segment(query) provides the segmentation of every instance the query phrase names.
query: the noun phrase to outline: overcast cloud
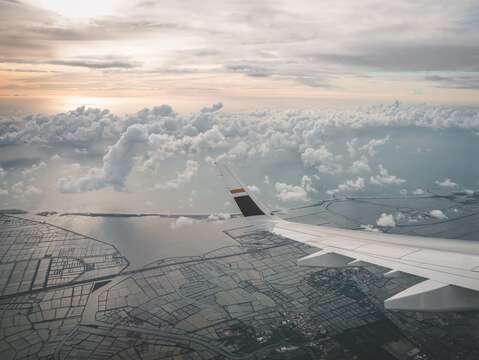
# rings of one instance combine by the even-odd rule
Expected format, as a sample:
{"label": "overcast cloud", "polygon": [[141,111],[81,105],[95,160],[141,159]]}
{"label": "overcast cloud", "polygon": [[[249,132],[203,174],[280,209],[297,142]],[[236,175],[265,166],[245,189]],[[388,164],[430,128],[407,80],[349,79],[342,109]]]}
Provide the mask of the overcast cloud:
{"label": "overcast cloud", "polygon": [[[450,103],[456,98],[470,103],[477,94],[477,80],[479,72],[479,26],[477,2],[466,0],[450,2],[429,0],[388,2],[372,0],[358,2],[343,0],[337,1],[323,0],[232,2],[228,1],[188,2],[105,1],[100,4],[64,5],[55,2],[17,1],[1,0],[0,5],[0,62],[5,64],[4,70],[27,70],[26,65],[33,71],[59,71],[63,73],[62,82],[50,72],[43,77],[5,76],[5,95],[14,90],[32,93],[40,87],[51,92],[77,89],[81,93],[108,94],[157,93],[160,89],[171,94],[180,88],[206,91],[212,85],[207,79],[214,79],[214,91],[223,96],[244,96],[253,88],[262,96],[286,96],[323,95],[359,98],[384,96],[381,84],[388,84],[388,95],[411,100],[419,88],[425,94],[422,98],[444,103],[448,93]],[[115,74],[123,80],[117,83],[100,81],[104,72]],[[90,88],[79,74],[89,70]],[[33,78],[37,87],[28,84]],[[235,91],[227,86],[233,82]]]}

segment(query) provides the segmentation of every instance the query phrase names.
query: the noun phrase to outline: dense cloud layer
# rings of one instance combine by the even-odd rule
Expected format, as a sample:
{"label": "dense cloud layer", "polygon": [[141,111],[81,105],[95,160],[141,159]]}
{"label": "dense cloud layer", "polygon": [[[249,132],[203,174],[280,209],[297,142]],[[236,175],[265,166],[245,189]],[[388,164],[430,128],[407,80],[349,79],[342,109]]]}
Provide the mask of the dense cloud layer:
{"label": "dense cloud layer", "polygon": [[[25,196],[30,198],[41,195],[42,190],[33,179],[65,161],[61,148],[71,147],[78,162],[63,168],[61,176],[51,179],[60,193],[79,193],[96,191],[105,188],[123,192],[128,189],[128,180],[133,173],[152,177],[155,181],[151,187],[158,191],[178,190],[191,183],[203,167],[219,160],[241,163],[292,156],[302,171],[294,178],[273,178],[270,184],[269,174],[260,174],[265,184],[269,184],[275,198],[281,202],[309,202],[318,192],[335,196],[361,192],[373,187],[384,189],[397,187],[397,193],[411,181],[380,155],[394,140],[398,129],[461,129],[476,132],[479,128],[479,110],[421,105],[402,105],[396,102],[390,105],[380,105],[352,110],[320,110],[260,111],[249,113],[226,113],[221,111],[222,104],[218,103],[190,115],[178,115],[168,104],[145,110],[129,116],[118,117],[105,110],[79,108],[73,111],[52,116],[30,116],[22,118],[5,118],[0,121],[0,142],[5,147],[42,144],[51,149],[49,157],[21,169],[14,180],[5,180],[11,169],[0,170],[0,196]],[[440,188],[462,187],[445,176],[433,179]],[[165,171],[165,163],[171,160],[177,164],[173,170]],[[259,191],[259,183],[249,185],[251,190]],[[423,191],[410,188],[411,193],[420,195]],[[85,164],[86,158],[93,159],[94,163]],[[317,186],[324,183],[319,178],[325,179],[329,185]],[[350,135],[353,131],[364,135]],[[411,184],[417,188],[421,183]]]}

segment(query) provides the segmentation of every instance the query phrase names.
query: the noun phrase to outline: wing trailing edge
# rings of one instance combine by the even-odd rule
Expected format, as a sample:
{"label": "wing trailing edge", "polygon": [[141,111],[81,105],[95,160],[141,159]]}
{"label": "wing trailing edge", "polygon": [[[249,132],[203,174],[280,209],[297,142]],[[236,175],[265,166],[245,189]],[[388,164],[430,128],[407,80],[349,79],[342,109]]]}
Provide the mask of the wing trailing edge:
{"label": "wing trailing edge", "polygon": [[271,215],[270,211],[250,194],[247,189],[227,166],[216,164],[229,192],[245,217],[253,224],[260,225],[265,231],[321,249],[317,252],[299,259],[298,265],[312,267],[358,267],[374,265],[387,269],[384,276],[388,278],[396,278],[408,274],[427,279],[385,300],[384,304],[386,309],[395,310],[424,311],[458,311],[479,310],[479,247],[477,243],[469,241],[376,233],[288,222]]}

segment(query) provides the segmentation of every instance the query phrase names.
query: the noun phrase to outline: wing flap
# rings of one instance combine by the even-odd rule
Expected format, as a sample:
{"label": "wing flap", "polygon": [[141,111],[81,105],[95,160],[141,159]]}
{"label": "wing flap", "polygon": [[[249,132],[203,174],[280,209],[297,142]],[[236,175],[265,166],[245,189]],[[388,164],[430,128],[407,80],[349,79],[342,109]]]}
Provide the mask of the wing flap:
{"label": "wing flap", "polygon": [[384,301],[385,309],[417,311],[462,311],[471,310],[479,308],[479,293],[468,289],[446,284],[432,280],[426,280],[411,287]]}

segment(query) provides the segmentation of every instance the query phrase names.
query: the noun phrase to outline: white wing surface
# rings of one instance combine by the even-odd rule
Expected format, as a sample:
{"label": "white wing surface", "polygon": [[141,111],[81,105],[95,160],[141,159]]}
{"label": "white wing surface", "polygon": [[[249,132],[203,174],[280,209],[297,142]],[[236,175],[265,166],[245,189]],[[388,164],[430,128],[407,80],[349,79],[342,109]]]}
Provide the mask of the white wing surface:
{"label": "white wing surface", "polygon": [[218,165],[219,170],[243,215],[273,233],[318,248],[318,252],[297,260],[299,265],[317,267],[336,267],[377,265],[388,269],[384,276],[396,276],[403,273],[419,276],[426,280],[395,295],[385,301],[385,307],[389,309],[424,311],[462,311],[479,309],[479,244],[473,241],[457,240],[388,234],[328,227],[289,222],[270,215],[267,209],[256,201],[226,165]]}

